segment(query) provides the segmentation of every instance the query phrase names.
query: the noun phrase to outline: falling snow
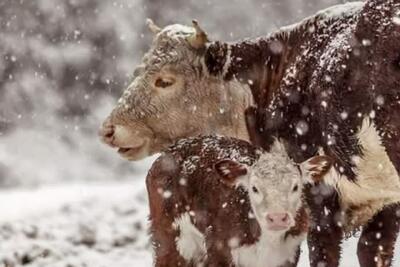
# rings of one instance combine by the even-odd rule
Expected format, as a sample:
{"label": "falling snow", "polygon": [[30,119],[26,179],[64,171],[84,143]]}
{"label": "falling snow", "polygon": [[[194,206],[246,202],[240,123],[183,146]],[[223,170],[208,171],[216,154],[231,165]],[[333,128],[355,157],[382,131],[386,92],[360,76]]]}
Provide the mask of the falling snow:
{"label": "falling snow", "polygon": [[[186,1],[177,15],[177,5],[184,2],[171,1],[171,5],[158,1],[155,7],[143,0],[93,1],[5,1],[0,4],[0,76],[4,78],[0,82],[0,188],[0,262],[12,266],[46,267],[117,266],[152,266],[147,217],[149,213],[144,179],[152,159],[136,163],[126,162],[97,141],[97,130],[101,122],[110,111],[122,90],[127,87],[134,67],[142,55],[143,49],[149,45],[152,37],[144,28],[145,18],[149,16],[162,25],[169,21],[188,23],[195,17],[204,24],[212,39],[230,40],[267,34],[278,27],[295,22],[323,8],[344,1],[330,0],[269,1],[255,0],[244,4],[230,1]],[[318,57],[321,66],[328,66],[324,80],[329,83],[333,82],[329,72],[334,72],[340,60],[334,53],[335,48],[350,46],[349,31],[344,30],[340,37],[327,44],[327,52]],[[362,3],[349,3],[339,8],[321,10],[321,24],[334,17],[354,14],[362,7]],[[351,239],[344,243],[342,266],[347,267],[357,266],[356,252],[357,240]],[[198,168],[199,158],[193,157],[184,163],[184,170],[188,175]],[[294,127],[298,135],[304,135],[310,130],[307,121],[299,121]],[[239,151],[232,151],[229,157],[248,164],[252,163],[252,159],[240,156]],[[299,267],[308,266],[308,249],[304,245]],[[174,160],[164,159],[165,170],[173,170],[177,167]],[[293,65],[285,82],[290,84],[298,73]],[[400,26],[400,11],[387,20]],[[282,43],[276,42],[270,47],[276,54],[282,50]],[[385,106],[385,97],[379,94],[374,101],[379,106]],[[171,190],[160,190],[161,196],[167,199],[173,197]],[[216,148],[210,139],[203,144],[203,150]],[[238,239],[232,238],[228,243],[233,248],[238,247]],[[342,111],[339,116],[345,121],[349,116],[348,111]],[[372,119],[377,117],[378,109],[366,114]],[[190,186],[183,176],[179,181],[180,186]],[[328,145],[334,144],[336,140],[327,134]],[[362,46],[371,46],[371,40],[363,39]],[[298,27],[298,23],[281,29],[285,31]],[[309,115],[310,109],[304,105],[302,115]],[[325,108],[331,104],[325,99],[320,105]],[[307,49],[298,59],[311,55]],[[130,109],[122,97],[120,104]],[[197,112],[200,107],[192,106],[192,113]],[[309,32],[314,33],[316,28],[310,25]],[[307,144],[301,144],[301,150],[307,150]],[[183,29],[171,27],[171,32]],[[400,260],[397,253],[395,267]],[[227,111],[222,108],[218,111],[222,114]],[[383,238],[378,231],[376,239]],[[249,211],[249,219],[255,215]],[[251,86],[256,81],[248,80]],[[224,203],[224,208],[229,207],[229,203]],[[324,209],[325,215],[331,211]],[[345,69],[347,65],[338,66]]]}

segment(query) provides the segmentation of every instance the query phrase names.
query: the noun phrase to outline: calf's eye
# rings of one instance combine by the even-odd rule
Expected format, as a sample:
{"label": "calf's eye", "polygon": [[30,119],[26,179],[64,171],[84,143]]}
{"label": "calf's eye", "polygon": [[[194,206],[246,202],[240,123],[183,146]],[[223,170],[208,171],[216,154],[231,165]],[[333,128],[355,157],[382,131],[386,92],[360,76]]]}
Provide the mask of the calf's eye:
{"label": "calf's eye", "polygon": [[259,193],[258,189],[254,186],[253,185],[252,190],[254,193]]}
{"label": "calf's eye", "polygon": [[166,88],[172,86],[175,82],[175,80],[171,78],[172,79],[168,79],[158,78],[155,83],[155,86],[161,88]]}

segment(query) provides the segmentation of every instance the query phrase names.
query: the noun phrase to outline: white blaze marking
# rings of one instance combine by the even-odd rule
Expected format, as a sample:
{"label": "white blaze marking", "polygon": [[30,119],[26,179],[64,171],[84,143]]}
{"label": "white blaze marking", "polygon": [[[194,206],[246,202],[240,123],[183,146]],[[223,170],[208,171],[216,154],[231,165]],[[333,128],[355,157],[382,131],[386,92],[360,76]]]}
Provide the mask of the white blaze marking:
{"label": "white blaze marking", "polygon": [[231,64],[231,47],[232,46],[228,45],[227,50],[226,60],[222,70],[222,77],[226,77],[225,76],[228,72],[229,68]]}
{"label": "white blaze marking", "polygon": [[183,213],[179,218],[175,219],[174,223],[174,227],[180,231],[180,234],[176,242],[177,249],[180,254],[185,260],[189,261],[193,260],[197,262],[201,261],[206,256],[205,240],[203,235],[192,223],[190,219],[190,213]]}

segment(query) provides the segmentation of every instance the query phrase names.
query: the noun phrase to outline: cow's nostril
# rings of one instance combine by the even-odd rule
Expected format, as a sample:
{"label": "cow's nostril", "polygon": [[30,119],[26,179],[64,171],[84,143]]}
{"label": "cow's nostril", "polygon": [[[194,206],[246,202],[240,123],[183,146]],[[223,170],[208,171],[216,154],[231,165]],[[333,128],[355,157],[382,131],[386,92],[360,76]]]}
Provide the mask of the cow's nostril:
{"label": "cow's nostril", "polygon": [[104,134],[105,137],[110,138],[114,135],[114,129],[110,129],[109,131]]}
{"label": "cow's nostril", "polygon": [[106,144],[113,146],[113,142],[115,133],[115,126],[110,124],[104,124],[100,129],[99,131],[99,135],[102,141]]}

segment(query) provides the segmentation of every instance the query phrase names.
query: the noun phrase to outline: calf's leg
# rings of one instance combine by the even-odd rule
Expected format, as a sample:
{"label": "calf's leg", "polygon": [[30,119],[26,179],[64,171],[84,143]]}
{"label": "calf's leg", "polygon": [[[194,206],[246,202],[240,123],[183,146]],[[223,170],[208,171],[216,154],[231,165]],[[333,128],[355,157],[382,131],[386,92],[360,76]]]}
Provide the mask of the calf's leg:
{"label": "calf's leg", "polygon": [[176,245],[175,239],[178,233],[170,227],[166,229],[159,229],[152,231],[152,240],[154,251],[154,267],[192,267],[193,265],[185,260],[180,254],[177,250]]}
{"label": "calf's leg", "polygon": [[278,267],[295,267],[299,264],[298,263],[300,256],[301,251],[300,246],[297,250],[295,257],[294,262],[289,262],[289,261],[284,264]]}
{"label": "calf's leg", "polygon": [[359,261],[361,267],[387,267],[391,266],[394,251],[394,247],[398,234],[400,222],[400,218],[397,215],[400,210],[400,205],[394,205],[396,206],[387,207],[377,214],[374,217],[363,229],[360,239],[359,239],[357,252]]}
{"label": "calf's leg", "polygon": [[[177,168],[164,168],[163,161],[169,155],[164,155],[164,158],[160,158],[154,163],[147,176],[146,183],[148,194],[150,213],[150,219],[151,225],[150,229],[151,239],[154,250],[154,267],[192,267],[193,265],[189,263],[182,257],[177,249],[176,240],[180,236],[180,231],[174,225],[174,221],[181,213],[181,211],[175,209],[175,203],[180,203],[180,199],[175,199],[174,195],[169,198],[165,198],[159,193],[159,189],[169,190],[173,191],[174,190],[168,187],[168,182],[172,179],[168,177],[174,177],[178,176],[175,172]],[[167,158],[170,163],[172,158]]]}
{"label": "calf's leg", "polygon": [[227,241],[225,239],[216,237],[212,230],[207,233],[206,243],[207,251],[207,257],[205,266],[210,267],[235,267],[232,260],[231,251]]}

